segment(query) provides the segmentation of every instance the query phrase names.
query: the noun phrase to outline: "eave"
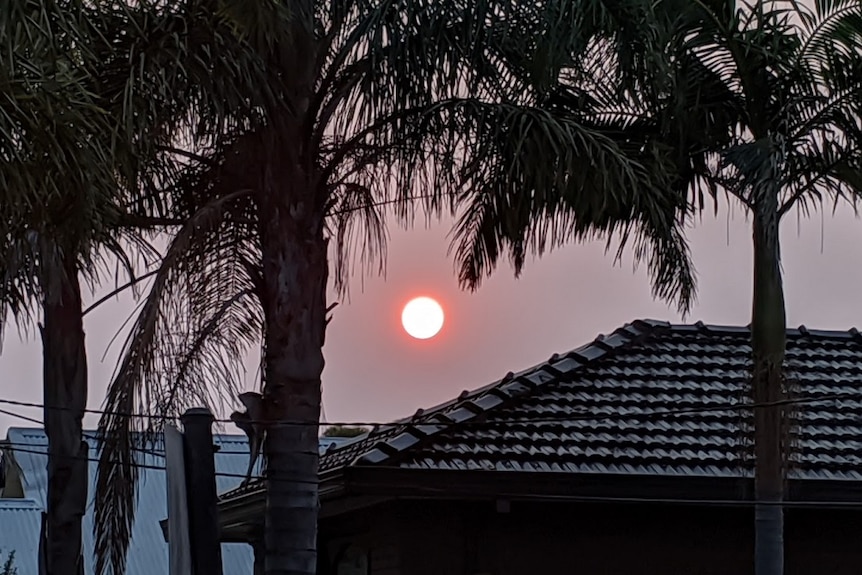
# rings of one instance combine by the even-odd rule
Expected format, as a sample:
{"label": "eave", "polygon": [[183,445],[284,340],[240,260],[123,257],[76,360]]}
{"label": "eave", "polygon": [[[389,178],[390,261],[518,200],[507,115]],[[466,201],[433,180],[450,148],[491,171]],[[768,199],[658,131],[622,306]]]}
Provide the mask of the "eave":
{"label": "eave", "polygon": [[[717,477],[617,475],[591,474],[429,470],[392,467],[357,466],[325,474],[320,483],[321,519],[328,518],[393,499],[485,500],[612,503],[713,506],[753,506],[754,480],[743,477]],[[808,480],[790,480],[788,489],[787,508],[801,507],[862,509],[862,484],[854,481]],[[251,533],[261,528],[265,510],[265,492],[261,489],[222,501],[219,505],[220,522],[224,541],[247,541]]]}

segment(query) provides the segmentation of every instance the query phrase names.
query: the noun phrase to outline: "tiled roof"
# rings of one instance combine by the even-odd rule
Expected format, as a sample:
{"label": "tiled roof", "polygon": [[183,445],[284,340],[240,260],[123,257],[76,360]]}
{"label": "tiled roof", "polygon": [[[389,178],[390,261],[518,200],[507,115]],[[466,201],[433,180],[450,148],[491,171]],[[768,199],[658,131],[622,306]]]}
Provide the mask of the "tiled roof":
{"label": "tiled roof", "polygon": [[[461,396],[453,401],[376,430],[341,447],[330,449],[320,461],[321,473],[334,472],[346,466],[384,466],[420,469],[521,471],[674,476],[747,477],[753,475],[751,418],[747,385],[750,362],[748,328],[677,324],[647,320],[633,322],[576,350],[551,357],[547,362]],[[786,363],[788,379],[795,387],[793,446],[790,477],[803,479],[862,480],[862,336],[856,331],[814,331],[802,327],[788,331]],[[819,399],[839,395],[841,399]]]}
{"label": "tiled roof", "polygon": [[[244,486],[226,490],[222,488],[220,483],[218,486],[219,499],[230,499],[240,495],[256,492],[261,489],[262,481],[259,479],[254,479]],[[350,444],[357,439],[355,437],[327,436],[321,436],[318,438],[319,452],[321,456],[334,449],[341,446]],[[244,465],[247,465],[248,460],[246,458]],[[258,460],[258,467],[260,467],[260,460]],[[245,473],[245,466],[241,472]],[[255,473],[256,477],[261,474]],[[361,438],[366,436],[358,436]]]}

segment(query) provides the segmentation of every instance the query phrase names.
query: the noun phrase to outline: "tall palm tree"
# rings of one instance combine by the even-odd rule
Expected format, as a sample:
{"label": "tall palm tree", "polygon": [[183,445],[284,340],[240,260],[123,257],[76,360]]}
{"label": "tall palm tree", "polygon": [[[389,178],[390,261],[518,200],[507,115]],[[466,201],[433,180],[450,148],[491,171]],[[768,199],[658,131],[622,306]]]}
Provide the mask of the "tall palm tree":
{"label": "tall palm tree", "polygon": [[[253,64],[230,70],[200,56],[230,46],[207,31],[207,21],[191,18],[180,19],[185,31],[202,31],[195,62],[183,61],[172,40],[179,30],[145,2],[137,2],[133,11],[119,3],[15,0],[0,13],[0,36],[6,64],[0,72],[0,183],[0,327],[10,314],[25,328],[38,317],[43,344],[45,425],[48,439],[48,486],[46,567],[48,574],[78,574],[81,566],[81,520],[87,504],[88,447],[82,438],[82,420],[87,399],[87,369],[81,283],[95,285],[110,257],[133,276],[136,255],[147,255],[146,231],[164,224],[165,207],[153,189],[154,184],[171,178],[177,163],[168,151],[172,137],[167,120],[185,114],[193,100],[196,109],[209,112],[201,130],[223,120],[220,107],[236,104],[233,79],[258,82]],[[205,92],[210,99],[198,97],[197,87],[216,73],[221,82]],[[242,106],[233,106],[231,118],[245,118],[236,111],[259,104],[242,95]],[[172,97],[170,101],[152,97],[169,83]]]}
{"label": "tall palm tree", "polygon": [[754,284],[752,308],[752,400],[765,406],[754,410],[755,490],[758,503],[755,512],[755,570],[758,575],[777,575],[783,572],[783,501],[790,440],[788,410],[782,403],[795,388],[785,375],[786,319],[780,256],[779,226],[783,217],[795,209],[806,215],[825,200],[855,202],[862,190],[862,5],[858,0],[817,1],[812,8],[797,2],[773,2],[744,5],[735,10],[706,11],[683,46],[693,68],[684,75],[688,96],[698,93],[721,112],[726,123],[705,126],[708,175],[715,183],[740,201],[751,214],[754,252]]}
{"label": "tall palm tree", "polygon": [[43,346],[44,423],[49,442],[46,565],[48,574],[77,574],[81,559],[81,522],[87,499],[87,446],[83,442],[81,425],[87,396],[87,370],[84,341],[81,277],[95,279],[100,251],[107,250],[122,255],[121,234],[109,231],[118,211],[111,139],[112,127],[91,93],[87,67],[92,39],[81,13],[70,3],[46,3],[21,0],[6,4],[0,16],[0,39],[5,57],[0,79],[3,96],[0,105],[0,194],[0,326],[5,327],[10,314],[26,327],[38,316]]}
{"label": "tall palm tree", "polygon": [[638,105],[620,106],[613,94],[603,100],[605,122],[626,131],[634,142],[661,142],[673,148],[677,189],[689,195],[690,213],[704,208],[705,197],[723,193],[739,201],[751,215],[754,252],[751,398],[758,406],[753,415],[756,509],[755,571],[760,575],[775,575],[783,572],[783,498],[791,444],[787,400],[795,385],[785,376],[786,318],[780,257],[779,226],[783,217],[795,209],[805,215],[829,201],[854,204],[862,191],[862,4],[857,0],[818,0],[812,7],[795,1],[736,3],[717,0],[681,3],[669,0],[655,4],[656,42],[658,59],[652,62],[652,82]]}
{"label": "tall palm tree", "polygon": [[284,106],[263,108],[263,124],[197,135],[186,142],[187,169],[164,189],[176,218],[186,221],[174,235],[129,339],[100,424],[105,440],[98,481],[97,536],[100,564],[121,573],[134,509],[135,475],[133,430],[148,430],[145,420],[126,416],[133,413],[177,414],[185,405],[237,381],[236,367],[246,349],[262,342],[262,380],[266,433],[266,573],[312,574],[316,570],[317,451],[324,335],[328,320],[327,290],[331,265],[336,289],[344,289],[354,261],[382,265],[386,239],[381,204],[394,204],[396,215],[408,221],[418,209],[435,216],[448,209],[459,214],[455,244],[463,284],[474,285],[507,253],[520,270],[527,250],[540,252],[577,234],[606,233],[638,238],[639,255],[649,260],[652,274],[686,308],[692,295],[693,275],[678,226],[679,196],[667,185],[664,150],[633,148],[616,131],[604,132],[585,110],[578,116],[559,115],[547,100],[547,88],[557,81],[543,70],[557,65],[557,51],[582,51],[612,20],[599,3],[493,1],[347,0],[338,2],[297,0],[289,4],[267,3],[270,13],[250,19],[242,8],[227,12],[232,31],[265,62],[268,77],[278,79]]}

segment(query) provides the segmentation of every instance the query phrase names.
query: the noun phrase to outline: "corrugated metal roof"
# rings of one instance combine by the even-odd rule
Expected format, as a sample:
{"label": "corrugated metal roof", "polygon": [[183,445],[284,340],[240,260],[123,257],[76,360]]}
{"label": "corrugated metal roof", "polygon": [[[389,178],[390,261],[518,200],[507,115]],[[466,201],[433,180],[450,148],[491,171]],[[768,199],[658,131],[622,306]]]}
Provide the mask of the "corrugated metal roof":
{"label": "corrugated metal roof", "polygon": [[[381,465],[425,469],[518,471],[686,476],[751,477],[753,472],[752,410],[732,407],[753,401],[748,393],[750,351],[748,328],[674,324],[648,320],[631,323],[574,351],[550,357],[549,361],[472,392],[464,392],[455,400],[378,429],[345,446],[329,450],[320,462],[321,473],[353,465]],[[802,479],[862,480],[862,336],[856,331],[818,331],[801,328],[788,330],[786,374],[800,396],[859,395],[848,399],[794,404],[790,477]]]}
{"label": "corrugated metal roof", "polygon": [[[25,495],[36,509],[29,514],[19,510],[15,516],[27,523],[26,536],[17,535],[18,525],[14,522],[0,521],[0,547],[5,551],[7,547],[6,541],[16,535],[16,563],[19,567],[17,575],[37,575],[36,562],[41,509],[46,505],[47,489],[47,439],[42,429],[10,428],[7,435],[8,446],[22,470]],[[153,469],[141,469],[141,479],[135,524],[127,561],[127,575],[164,575],[168,567],[168,548],[158,521],[167,517],[165,471]],[[244,435],[214,435],[214,442],[220,448],[215,457],[216,473],[232,474],[238,477],[217,477],[218,490],[228,490],[238,486],[246,469],[248,458],[248,445]],[[85,573],[94,573],[93,530],[94,525],[93,502],[98,455],[96,437],[93,432],[86,432],[85,437],[90,445],[90,502],[84,520]],[[241,544],[222,544],[224,574],[251,574],[253,569],[253,555],[249,546]],[[156,444],[149,454],[141,454],[140,464],[162,468],[164,460],[158,453],[164,452],[162,446]],[[20,500],[0,499],[3,508],[17,505]],[[30,526],[35,521],[35,532]]]}
{"label": "corrugated metal roof", "polygon": [[15,553],[13,565],[17,568],[18,575],[36,575],[38,571],[37,553],[33,550],[34,543],[37,551],[40,532],[42,507],[35,501],[24,499],[0,499],[0,567],[4,563],[11,551]]}
{"label": "corrugated metal roof", "polygon": [[[43,429],[9,428],[6,448],[14,452],[15,460],[21,468],[26,499],[0,499],[0,552],[15,551],[18,575],[37,575],[37,559],[41,512],[45,508],[47,495],[47,439]],[[127,575],[165,575],[168,567],[168,550],[159,522],[167,517],[165,472],[157,469],[141,469],[141,482],[134,529],[128,557]],[[248,445],[245,435],[214,435],[214,441],[218,448],[215,457],[216,472],[223,475],[216,477],[218,493],[237,488],[246,470],[248,459]],[[93,573],[93,498],[98,459],[96,435],[88,431],[85,436],[90,446],[90,502],[84,519],[85,573]],[[250,548],[243,544],[222,544],[222,552],[225,575],[251,574],[253,569],[253,556]],[[162,445],[154,445],[150,453],[142,454],[139,463],[160,468],[164,464]],[[341,441],[336,438],[321,438],[321,450]]]}
{"label": "corrugated metal roof", "polygon": [[[0,499],[0,549],[4,552],[15,549],[18,575],[37,575],[37,559],[41,512],[46,507],[47,493],[47,440],[44,430],[32,428],[9,428],[6,449],[11,450],[23,474],[25,499]],[[127,575],[164,575],[168,568],[168,547],[159,524],[167,515],[165,471],[143,468],[132,540],[127,559]],[[248,444],[245,435],[216,435],[213,440],[218,448],[215,457],[216,479],[218,492],[225,492],[236,488],[242,480],[248,464]],[[94,573],[93,530],[94,524],[93,501],[98,458],[96,433],[84,432],[90,447],[90,500],[84,520],[85,573]],[[253,570],[253,554],[248,544],[224,543],[221,548],[225,575],[251,574]],[[156,467],[164,467],[163,445],[159,442],[145,453],[140,454],[139,464]],[[341,440],[338,438],[321,438],[320,442],[322,451]],[[259,462],[254,474],[259,473]]]}

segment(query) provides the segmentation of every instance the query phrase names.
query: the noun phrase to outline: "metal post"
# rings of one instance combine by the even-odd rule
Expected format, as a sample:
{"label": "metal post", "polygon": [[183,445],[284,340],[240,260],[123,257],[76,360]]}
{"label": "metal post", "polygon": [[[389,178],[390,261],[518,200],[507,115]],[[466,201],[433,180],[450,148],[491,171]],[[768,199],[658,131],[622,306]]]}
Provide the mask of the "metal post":
{"label": "metal post", "polygon": [[192,566],[189,521],[189,508],[183,434],[172,425],[165,425],[164,433],[166,480],[168,516],[167,520],[161,522],[164,536],[169,546],[169,575],[192,575]]}
{"label": "metal post", "polygon": [[194,575],[222,575],[222,563],[219,536],[214,456],[215,450],[212,435],[213,416],[207,408],[193,408],[185,412],[181,419],[184,431],[183,438],[189,512],[189,538],[191,546],[192,567]]}

